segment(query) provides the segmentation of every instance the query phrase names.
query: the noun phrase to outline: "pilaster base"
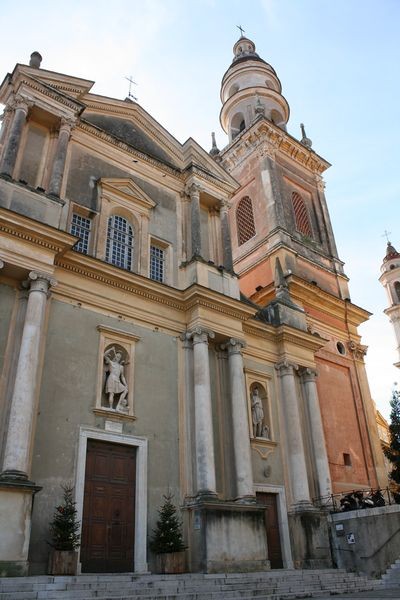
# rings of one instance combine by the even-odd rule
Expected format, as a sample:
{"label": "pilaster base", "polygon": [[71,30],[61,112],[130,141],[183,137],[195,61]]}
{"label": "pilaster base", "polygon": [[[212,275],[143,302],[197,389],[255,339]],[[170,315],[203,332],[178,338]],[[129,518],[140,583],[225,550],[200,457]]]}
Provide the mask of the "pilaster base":
{"label": "pilaster base", "polygon": [[270,568],[268,557],[265,523],[265,507],[260,507],[254,504],[243,504],[232,502],[195,500],[192,504],[187,506],[189,525],[188,529],[189,535],[190,571],[195,572],[215,573],[220,572],[241,572],[262,571]]}
{"label": "pilaster base", "polygon": [[0,478],[0,576],[24,576],[28,574],[28,555],[31,526],[32,507],[34,494],[42,488],[27,480],[16,477],[7,478],[4,472]]}
{"label": "pilaster base", "polygon": [[296,506],[295,511],[292,511],[288,514],[293,558],[295,568],[304,569],[333,568],[332,561],[329,538],[329,533],[327,517],[327,512],[308,508],[302,511],[300,506]]}

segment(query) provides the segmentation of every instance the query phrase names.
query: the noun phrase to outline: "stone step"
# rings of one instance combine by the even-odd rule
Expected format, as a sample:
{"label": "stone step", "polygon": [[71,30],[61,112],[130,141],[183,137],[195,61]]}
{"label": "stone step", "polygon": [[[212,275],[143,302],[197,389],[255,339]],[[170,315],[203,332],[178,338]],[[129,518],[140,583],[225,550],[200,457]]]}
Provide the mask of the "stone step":
{"label": "stone step", "polygon": [[56,577],[42,576],[23,578],[8,578],[0,580],[0,600],[91,600],[95,598],[99,600],[235,600],[275,600],[317,596],[324,592],[331,594],[336,594],[354,591],[372,590],[376,584],[365,577],[347,573],[343,570],[300,571],[290,570],[278,570],[255,573],[160,575],[109,574]]}

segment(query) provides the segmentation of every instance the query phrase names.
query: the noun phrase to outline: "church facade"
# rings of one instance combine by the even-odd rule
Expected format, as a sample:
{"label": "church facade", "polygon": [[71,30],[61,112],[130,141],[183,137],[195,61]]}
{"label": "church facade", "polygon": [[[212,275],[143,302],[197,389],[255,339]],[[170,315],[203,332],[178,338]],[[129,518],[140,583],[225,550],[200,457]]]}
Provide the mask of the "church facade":
{"label": "church facade", "polygon": [[187,570],[208,572],[331,565],[325,513],[331,493],[384,485],[386,476],[357,326],[370,314],[351,303],[346,276],[337,252],[324,193],[322,174],[329,164],[314,152],[303,128],[303,138],[297,141],[285,130],[290,111],[274,69],[257,55],[253,42],[243,37],[234,45],[234,60],[223,77],[221,89],[221,125],[230,138],[227,148],[206,152],[191,138],[181,145],[137,103],[92,94],[92,81],[41,69],[41,56],[34,52],[29,65],[17,64],[0,85],[0,100],[5,106],[0,142],[0,442],[0,574],[45,573],[48,553],[48,526],[66,482],[74,486],[81,532],[79,563],[82,572],[149,571],[156,563],[147,546],[164,494],[171,492],[183,516]]}

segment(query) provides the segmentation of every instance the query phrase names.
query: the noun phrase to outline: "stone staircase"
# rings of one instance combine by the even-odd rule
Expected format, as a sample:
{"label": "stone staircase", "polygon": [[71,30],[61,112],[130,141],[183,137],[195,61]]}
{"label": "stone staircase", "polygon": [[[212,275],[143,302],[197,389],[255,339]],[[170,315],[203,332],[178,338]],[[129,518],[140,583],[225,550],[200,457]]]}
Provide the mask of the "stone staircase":
{"label": "stone staircase", "polygon": [[400,589],[400,559],[397,559],[387,570],[385,574],[382,575],[382,586],[385,588],[396,588]]}
{"label": "stone staircase", "polygon": [[375,589],[377,585],[376,581],[370,580],[365,576],[353,574],[339,569],[319,570],[277,570],[255,573],[160,575],[112,574],[69,576],[41,576],[0,579],[0,600],[90,600],[94,598],[104,600],[212,600],[282,600],[352,592],[358,592]]}

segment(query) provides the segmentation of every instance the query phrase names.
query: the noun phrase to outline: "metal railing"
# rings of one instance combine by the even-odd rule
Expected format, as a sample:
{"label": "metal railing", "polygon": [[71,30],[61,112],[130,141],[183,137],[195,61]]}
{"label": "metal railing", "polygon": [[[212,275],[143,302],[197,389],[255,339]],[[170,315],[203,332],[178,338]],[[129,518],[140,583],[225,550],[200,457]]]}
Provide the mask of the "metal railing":
{"label": "metal railing", "polygon": [[395,492],[388,487],[384,488],[380,488],[359,490],[355,490],[314,498],[313,502],[315,506],[321,509],[326,510],[332,513],[345,512],[367,508],[376,508],[387,505],[400,504],[400,493]]}

